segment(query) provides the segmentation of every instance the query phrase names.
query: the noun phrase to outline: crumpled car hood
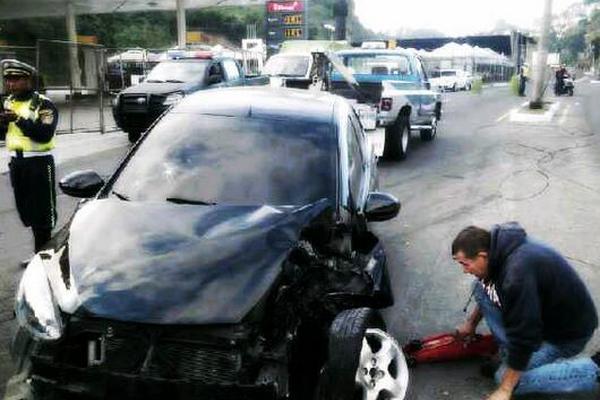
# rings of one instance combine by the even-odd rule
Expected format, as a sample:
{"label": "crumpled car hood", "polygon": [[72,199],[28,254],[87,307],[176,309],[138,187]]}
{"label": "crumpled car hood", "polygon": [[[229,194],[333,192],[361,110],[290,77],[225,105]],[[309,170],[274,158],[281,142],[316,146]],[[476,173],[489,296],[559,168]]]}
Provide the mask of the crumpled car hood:
{"label": "crumpled car hood", "polygon": [[266,295],[280,274],[282,263],[299,238],[301,230],[328,208],[326,199],[304,207],[236,206],[219,205],[213,206],[180,205],[163,202],[144,203],[105,199],[91,202],[78,211],[70,227],[68,249],[70,272],[69,279],[77,293],[76,311],[102,318],[143,323],[170,324],[221,324],[238,323],[262,297]]}

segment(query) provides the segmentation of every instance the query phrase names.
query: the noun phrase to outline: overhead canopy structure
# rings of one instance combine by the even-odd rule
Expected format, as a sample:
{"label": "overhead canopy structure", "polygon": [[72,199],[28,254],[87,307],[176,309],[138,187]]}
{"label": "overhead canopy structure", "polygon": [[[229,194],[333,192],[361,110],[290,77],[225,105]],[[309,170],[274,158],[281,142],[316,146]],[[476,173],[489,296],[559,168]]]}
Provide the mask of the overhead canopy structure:
{"label": "overhead canopy structure", "polygon": [[[95,14],[119,12],[149,11],[160,10],[177,10],[177,0],[55,0],[2,0],[0,3],[0,19],[5,20],[38,17],[65,16],[70,2],[75,14]],[[264,4],[266,0],[185,0],[185,8],[190,9],[201,8],[213,6],[257,5]]]}
{"label": "overhead canopy structure", "polygon": [[[66,18],[66,24],[69,42],[76,44],[77,38],[76,15],[124,12],[171,10],[175,10],[177,17],[177,45],[182,48],[186,46],[186,20],[185,13],[186,9],[203,8],[213,6],[244,6],[264,4],[266,0],[0,0],[0,20],[21,19],[25,18],[62,16]],[[70,66],[72,86],[77,88],[81,86],[79,61],[77,57],[77,48],[76,45],[70,47]]]}

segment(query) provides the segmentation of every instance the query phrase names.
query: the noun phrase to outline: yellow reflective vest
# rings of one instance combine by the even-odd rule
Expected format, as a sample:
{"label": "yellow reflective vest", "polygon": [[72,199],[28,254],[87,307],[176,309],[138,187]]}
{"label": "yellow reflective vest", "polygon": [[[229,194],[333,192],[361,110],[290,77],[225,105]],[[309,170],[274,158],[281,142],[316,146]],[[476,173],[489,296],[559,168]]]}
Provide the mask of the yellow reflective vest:
{"label": "yellow reflective vest", "polygon": [[[13,151],[20,150],[26,152],[45,152],[49,151],[55,147],[55,142],[54,137],[47,142],[43,143],[37,142],[26,136],[15,122],[9,122],[5,140],[8,150]],[[4,103],[4,109],[13,111],[19,117],[25,119],[29,119],[35,122],[39,120],[39,111],[43,100],[49,100],[45,97],[36,93],[30,99],[22,101],[15,100],[12,95],[6,99]]]}

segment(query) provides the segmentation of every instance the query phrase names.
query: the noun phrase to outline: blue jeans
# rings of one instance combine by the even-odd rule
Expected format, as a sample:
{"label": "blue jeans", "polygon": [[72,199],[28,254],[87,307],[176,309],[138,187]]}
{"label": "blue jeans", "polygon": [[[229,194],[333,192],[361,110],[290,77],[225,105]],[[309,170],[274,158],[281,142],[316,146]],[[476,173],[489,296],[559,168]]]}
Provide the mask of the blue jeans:
{"label": "blue jeans", "polygon": [[[563,394],[568,393],[591,392],[599,389],[598,377],[600,369],[590,357],[583,357],[571,359],[582,351],[589,339],[589,338],[559,344],[543,342],[538,350],[534,352],[513,393],[519,395],[534,393],[551,394]],[[474,290],[474,297],[492,334],[499,345],[501,357],[504,361],[494,377],[499,384],[507,368],[505,361],[507,339],[500,308],[490,300],[481,284],[477,280]]]}

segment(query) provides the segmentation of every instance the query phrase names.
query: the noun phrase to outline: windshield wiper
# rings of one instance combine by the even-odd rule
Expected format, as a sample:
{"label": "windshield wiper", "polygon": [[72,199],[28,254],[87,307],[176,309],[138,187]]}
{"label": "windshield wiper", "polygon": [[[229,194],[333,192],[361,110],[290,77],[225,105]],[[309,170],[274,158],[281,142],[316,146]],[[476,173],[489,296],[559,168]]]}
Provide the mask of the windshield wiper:
{"label": "windshield wiper", "polygon": [[126,201],[130,201],[129,197],[119,193],[113,190],[112,189],[111,193],[121,200]]}
{"label": "windshield wiper", "polygon": [[163,83],[166,81],[156,79],[152,79],[150,80],[146,80],[147,83]]}
{"label": "windshield wiper", "polygon": [[218,204],[215,202],[210,202],[199,200],[193,200],[189,199],[177,198],[170,197],[165,200],[169,202],[177,204],[181,204],[200,205],[205,205],[209,206]]}
{"label": "windshield wiper", "polygon": [[169,83],[183,83],[185,82],[180,80],[174,79],[167,79],[166,82]]}

